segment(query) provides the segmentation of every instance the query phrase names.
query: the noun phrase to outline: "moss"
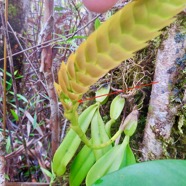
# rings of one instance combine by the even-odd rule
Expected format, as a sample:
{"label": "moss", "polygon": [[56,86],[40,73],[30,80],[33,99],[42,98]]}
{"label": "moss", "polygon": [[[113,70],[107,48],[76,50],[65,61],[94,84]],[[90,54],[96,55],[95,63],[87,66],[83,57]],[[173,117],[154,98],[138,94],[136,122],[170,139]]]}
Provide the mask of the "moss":
{"label": "moss", "polygon": [[170,158],[176,158],[185,159],[186,157],[186,111],[186,107],[182,102],[183,99],[186,82],[186,73],[183,72],[185,72],[184,69],[186,69],[186,60],[185,55],[181,58],[176,60],[178,68],[178,72],[179,71],[176,83],[172,90],[173,93],[171,99],[171,105],[172,107],[176,107],[178,108],[178,112],[176,117],[174,126],[173,127],[170,139],[173,141],[167,145],[167,151],[169,152],[170,156]]}
{"label": "moss", "polygon": [[17,15],[17,7],[11,4],[9,4],[8,11],[9,16],[14,17]]}

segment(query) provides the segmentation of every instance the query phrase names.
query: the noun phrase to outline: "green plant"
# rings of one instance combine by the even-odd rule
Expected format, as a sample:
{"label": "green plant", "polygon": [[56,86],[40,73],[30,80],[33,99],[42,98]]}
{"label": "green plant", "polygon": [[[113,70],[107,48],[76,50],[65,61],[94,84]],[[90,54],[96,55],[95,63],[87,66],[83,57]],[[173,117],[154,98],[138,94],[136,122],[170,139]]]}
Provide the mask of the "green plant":
{"label": "green plant", "polygon": [[101,186],[114,186],[112,185],[118,186],[122,185],[129,186],[139,186],[143,185],[152,186],[162,185],[167,186],[176,186],[174,185],[185,186],[186,184],[186,178],[185,180],[186,172],[186,160],[157,160],[153,161],[140,163],[123,168],[115,172],[105,176],[95,182],[94,186],[100,185]]}
{"label": "green plant", "polygon": [[[65,110],[65,117],[71,121],[71,128],[79,135],[81,139],[87,146],[92,147],[92,146],[86,136],[78,126],[78,122],[77,108],[79,104],[78,100],[81,99],[82,96],[89,88],[93,84],[110,70],[116,67],[124,60],[133,56],[135,52],[147,46],[146,42],[160,34],[159,30],[168,25],[176,19],[171,18],[185,8],[185,0],[179,0],[167,1],[159,0],[156,1],[142,0],[133,1],[119,11],[99,27],[95,32],[90,35],[86,41],[81,44],[75,53],[71,54],[66,64],[62,62],[58,75],[59,84],[55,83],[55,87]],[[115,136],[106,143],[102,145],[103,146],[111,144],[116,138]],[[100,146],[95,146],[92,148],[101,148],[101,144]],[[120,135],[121,131],[116,134]]]}
{"label": "green plant", "polygon": [[[66,170],[66,167],[74,155],[79,146],[81,142],[80,138],[79,137],[74,131],[75,130],[71,129],[70,130],[65,137],[59,148],[57,150],[54,156],[53,161],[53,169],[56,175],[59,176],[63,175]],[[80,115],[78,121],[79,119],[80,126],[83,131],[86,132],[88,128],[94,114],[99,105],[95,104],[88,108]]]}
{"label": "green plant", "polygon": [[101,77],[113,68],[117,67],[122,61],[134,55],[133,53],[147,46],[146,42],[160,34],[159,30],[168,25],[176,19],[171,18],[185,8],[184,7],[185,0],[166,1],[160,0],[152,2],[147,0],[140,0],[131,2],[119,11],[104,23],[93,33],[87,38],[87,40],[80,45],[76,52],[71,54],[66,64],[62,63],[58,75],[59,85],[55,84],[59,94],[60,99],[66,111],[66,116],[78,102],[78,101],[89,88],[93,84]]}
{"label": "green plant", "polygon": [[[91,158],[85,166],[87,170],[83,173],[84,177],[79,180],[79,184],[86,175],[93,174],[92,179],[88,176],[86,181],[88,185],[92,184],[97,178],[94,169],[96,170],[100,169],[101,175],[103,175],[111,171],[119,169],[123,166],[129,165],[125,161],[133,162],[133,155],[128,145],[130,136],[134,133],[137,125],[137,111],[135,110],[128,116],[120,129],[111,137],[110,128],[114,122],[115,118],[111,115],[111,120],[103,128],[103,122],[99,113],[99,109],[100,103],[93,104],[89,111],[84,111],[78,118],[77,109],[79,102],[83,95],[89,88],[93,84],[110,70],[118,66],[123,61],[133,56],[135,52],[147,46],[146,42],[162,33],[158,31],[175,20],[173,17],[174,16],[185,8],[185,0],[158,0],[154,1],[146,0],[139,0],[137,1],[133,1],[127,5],[100,26],[95,32],[90,35],[86,41],[82,43],[75,53],[71,54],[66,64],[62,62],[58,75],[59,84],[55,83],[55,87],[64,108],[66,118],[70,120],[71,124],[71,130],[67,135],[54,156],[53,163],[53,170],[57,177],[62,176],[66,170],[66,167],[74,155],[81,141],[85,143],[86,146],[80,151],[79,160],[75,159],[76,163],[72,164],[72,172],[78,168],[73,168],[81,160],[87,156]],[[98,162],[104,162],[102,158],[107,160],[121,148],[122,148],[123,157],[114,169],[110,166],[107,171],[104,171],[103,163],[98,164]],[[126,136],[123,143],[118,147],[112,147],[112,144],[124,130]],[[91,121],[95,121],[96,125],[91,127],[92,139],[89,140],[85,133]],[[74,172],[71,177],[73,179],[77,179]],[[99,135],[94,131],[98,130]],[[79,140],[74,142],[74,138]],[[86,128],[81,127],[85,124]]]}
{"label": "green plant", "polygon": [[[99,178],[107,173],[120,169],[122,167],[135,163],[135,159],[133,154],[130,148],[129,143],[130,136],[133,135],[137,125],[137,119],[138,111],[134,110],[127,116],[124,122],[120,127],[120,131],[122,131],[126,134],[125,138],[121,144],[114,146],[111,144],[98,149],[91,148],[85,145],[84,145],[80,151],[76,156],[75,154],[79,146],[81,141],[77,134],[71,129],[67,134],[60,146],[56,152],[53,161],[53,171],[56,175],[57,178],[61,176],[65,173],[68,164],[72,159],[75,155],[75,159],[72,162],[70,170],[70,185],[75,186],[80,185],[87,175],[87,185],[90,185]],[[111,127],[116,121],[119,118],[122,111],[125,103],[125,99],[121,97],[121,95],[116,96],[113,100],[110,107],[110,118],[106,126],[100,114],[100,106],[106,102],[108,96],[100,96],[103,95],[107,95],[110,89],[110,85],[103,87],[96,92],[96,103],[87,108],[80,116],[79,119],[80,126],[85,133],[90,124],[91,131],[91,137],[90,141],[93,146],[97,146],[101,145],[110,140]]]}

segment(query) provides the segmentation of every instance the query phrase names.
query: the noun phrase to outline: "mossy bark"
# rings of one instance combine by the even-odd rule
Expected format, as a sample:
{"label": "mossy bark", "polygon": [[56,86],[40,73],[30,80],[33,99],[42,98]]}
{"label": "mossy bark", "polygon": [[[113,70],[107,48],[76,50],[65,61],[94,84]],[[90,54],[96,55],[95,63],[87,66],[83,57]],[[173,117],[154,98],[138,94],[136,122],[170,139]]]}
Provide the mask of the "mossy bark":
{"label": "mossy bark", "polygon": [[173,90],[177,81],[178,75],[181,71],[180,72],[180,67],[178,63],[178,59],[182,58],[185,53],[186,43],[185,39],[179,40],[176,37],[180,34],[176,26],[177,25],[172,25],[168,32],[168,36],[166,40],[164,40],[157,54],[156,61],[155,73],[154,77],[154,81],[158,81],[158,84],[153,85],[152,89],[150,102],[148,114],[146,124],[143,141],[142,155],[144,160],[154,159],[158,159],[163,158],[164,154],[164,144],[167,143],[170,137],[172,128],[178,111],[178,108],[171,102],[171,98],[174,93]]}

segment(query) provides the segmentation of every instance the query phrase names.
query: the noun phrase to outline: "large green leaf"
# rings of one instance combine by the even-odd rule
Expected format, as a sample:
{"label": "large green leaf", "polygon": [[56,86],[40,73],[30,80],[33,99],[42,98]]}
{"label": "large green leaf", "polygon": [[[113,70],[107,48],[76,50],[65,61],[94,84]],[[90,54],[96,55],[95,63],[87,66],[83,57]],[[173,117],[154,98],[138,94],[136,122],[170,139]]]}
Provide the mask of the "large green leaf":
{"label": "large green leaf", "polygon": [[154,160],[156,161],[152,161],[140,163],[125,167],[125,168],[119,170],[105,176],[95,182],[94,186],[98,185],[101,186],[186,186],[186,160]]}
{"label": "large green leaf", "polygon": [[[76,152],[81,142],[81,140],[77,134],[71,128],[70,130],[66,135],[63,141],[60,145],[58,149],[56,151],[54,155],[53,162],[53,170],[54,172],[58,177],[63,175],[65,173],[67,164],[68,164]],[[94,104],[82,112],[78,119],[79,127],[83,130],[81,131],[86,132],[88,128],[94,114],[97,109],[98,105],[96,104]]]}
{"label": "large green leaf", "polygon": [[85,145],[84,146],[72,162],[69,178],[70,186],[79,186],[85,178],[88,172],[93,165],[95,163],[96,159],[92,150],[93,149],[91,149]]}
{"label": "large green leaf", "polygon": [[[99,145],[103,143],[108,141],[109,139],[109,137],[105,129],[105,125],[100,114],[99,110],[97,110],[94,115],[91,122],[91,132],[92,144],[95,145]],[[97,161],[100,157],[101,157],[112,148],[112,145],[109,145],[105,147],[100,149],[93,149],[94,154],[95,156]]]}
{"label": "large green leaf", "polygon": [[[127,147],[129,143],[129,136],[125,136],[124,140],[122,143],[122,144],[115,146],[111,149],[98,160],[92,167],[88,173],[86,179],[86,184],[87,186],[91,186],[94,182],[103,176],[107,174],[115,171],[119,169],[122,165],[125,166],[130,165],[127,163],[135,163],[135,159],[133,159],[133,157],[127,157],[131,155],[131,154],[130,149],[127,149],[128,147]],[[131,160],[127,161],[125,159],[125,158],[128,159],[128,158]],[[127,152],[126,153],[126,148],[127,150]],[[114,184],[113,186],[115,186]],[[133,153],[132,155],[133,156]]]}

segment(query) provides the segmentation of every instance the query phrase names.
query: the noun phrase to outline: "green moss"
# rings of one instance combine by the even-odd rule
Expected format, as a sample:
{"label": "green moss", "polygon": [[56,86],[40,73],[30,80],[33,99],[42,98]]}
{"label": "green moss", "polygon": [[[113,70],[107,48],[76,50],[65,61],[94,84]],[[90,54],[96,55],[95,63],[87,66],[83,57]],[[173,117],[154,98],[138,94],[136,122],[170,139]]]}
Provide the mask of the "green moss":
{"label": "green moss", "polygon": [[10,3],[8,9],[8,13],[11,17],[15,17],[17,14],[17,7],[11,4]]}

